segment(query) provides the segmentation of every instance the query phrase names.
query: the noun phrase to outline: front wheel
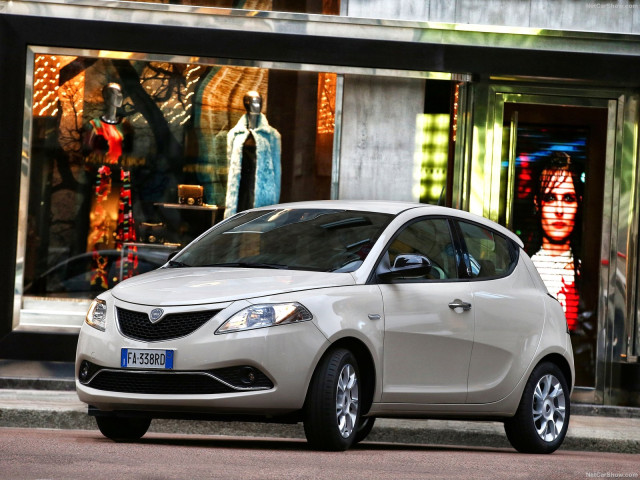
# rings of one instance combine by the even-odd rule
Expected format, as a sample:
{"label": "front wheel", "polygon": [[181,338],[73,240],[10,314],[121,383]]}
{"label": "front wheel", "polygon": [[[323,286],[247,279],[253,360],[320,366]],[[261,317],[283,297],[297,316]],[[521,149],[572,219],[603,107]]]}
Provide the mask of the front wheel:
{"label": "front wheel", "polygon": [[321,361],[312,379],[304,409],[304,428],[306,437],[312,448],[333,451],[343,451],[349,448],[355,441],[360,420],[359,385],[359,369],[356,359],[350,351],[345,349],[337,349],[328,353]]}
{"label": "front wheel", "polygon": [[570,408],[569,389],[564,375],[557,365],[546,362],[537,366],[533,371],[526,385],[517,411],[515,416],[505,421],[504,426],[509,441],[516,450],[523,453],[552,453],[562,444],[567,432],[570,415]]}
{"label": "front wheel", "polygon": [[375,421],[375,417],[362,417],[361,415],[354,441],[354,443],[358,443],[366,439],[369,434],[373,428]]}
{"label": "front wheel", "polygon": [[140,439],[147,431],[151,422],[151,418],[131,418],[111,416],[96,416],[95,418],[100,432],[106,437],[118,442],[134,441]]}

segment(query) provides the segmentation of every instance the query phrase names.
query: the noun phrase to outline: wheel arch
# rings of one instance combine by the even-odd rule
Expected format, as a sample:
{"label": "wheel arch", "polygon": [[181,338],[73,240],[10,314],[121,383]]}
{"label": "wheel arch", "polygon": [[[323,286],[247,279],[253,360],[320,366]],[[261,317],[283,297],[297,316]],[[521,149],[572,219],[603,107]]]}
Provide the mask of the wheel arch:
{"label": "wheel arch", "polygon": [[[361,414],[364,415],[368,413],[372,404],[375,390],[376,380],[376,374],[375,365],[372,354],[364,342],[354,337],[342,337],[331,344],[325,351],[316,364],[313,375],[315,376],[318,368],[324,358],[331,352],[337,349],[342,348],[350,351],[356,358],[360,373],[360,380],[362,388],[361,401]],[[311,385],[310,381],[307,390],[307,396]]]}
{"label": "wheel arch", "polygon": [[572,371],[568,362],[565,357],[558,353],[550,353],[540,359],[536,365],[536,367],[542,363],[549,362],[554,364],[561,370],[570,389],[572,390],[573,382],[574,380],[572,375]]}

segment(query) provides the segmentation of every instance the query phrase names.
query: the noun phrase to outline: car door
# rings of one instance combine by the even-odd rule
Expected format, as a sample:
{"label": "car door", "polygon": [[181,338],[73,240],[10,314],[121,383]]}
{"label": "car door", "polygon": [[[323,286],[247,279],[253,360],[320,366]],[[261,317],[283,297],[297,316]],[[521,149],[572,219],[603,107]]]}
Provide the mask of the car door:
{"label": "car door", "polygon": [[510,393],[521,379],[531,362],[539,345],[544,319],[544,306],[540,291],[534,288],[526,268],[518,268],[519,248],[510,240],[488,228],[474,223],[457,221],[465,252],[464,256],[471,278],[469,285],[473,294],[473,305],[475,324],[474,342],[469,371],[469,387],[467,403],[487,403],[499,401]]}
{"label": "car door", "polygon": [[467,394],[467,379],[473,339],[474,322],[469,283],[460,279],[459,270],[461,264],[459,252],[455,247],[449,221],[445,218],[424,218],[406,225],[390,243],[377,271],[390,268],[400,254],[420,255],[425,256],[432,265],[429,274],[415,277],[400,276],[380,283],[384,304],[385,326],[383,365],[383,403],[405,403],[420,404],[464,402]]}

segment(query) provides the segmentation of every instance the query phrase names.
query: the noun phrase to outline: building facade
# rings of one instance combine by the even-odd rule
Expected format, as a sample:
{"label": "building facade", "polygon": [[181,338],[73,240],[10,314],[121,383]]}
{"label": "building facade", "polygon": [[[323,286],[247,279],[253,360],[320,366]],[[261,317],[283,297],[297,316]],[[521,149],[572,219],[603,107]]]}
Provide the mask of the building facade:
{"label": "building facade", "polygon": [[[172,252],[234,210],[260,201],[256,182],[255,197],[245,199],[237,182],[248,175],[265,179],[278,170],[281,182],[263,181],[279,201],[335,198],[405,200],[444,204],[483,215],[515,230],[540,268],[550,290],[565,306],[576,358],[576,401],[612,405],[640,405],[640,342],[638,266],[638,145],[640,72],[640,6],[630,1],[603,3],[562,0],[491,1],[287,0],[194,0],[174,2],[22,1],[0,2],[0,97],[3,179],[0,207],[5,224],[0,261],[0,360],[72,361],[78,332],[91,297],[124,279],[156,267]],[[259,99],[260,127],[254,131],[252,172],[238,165],[235,139],[249,112],[248,95]]]}

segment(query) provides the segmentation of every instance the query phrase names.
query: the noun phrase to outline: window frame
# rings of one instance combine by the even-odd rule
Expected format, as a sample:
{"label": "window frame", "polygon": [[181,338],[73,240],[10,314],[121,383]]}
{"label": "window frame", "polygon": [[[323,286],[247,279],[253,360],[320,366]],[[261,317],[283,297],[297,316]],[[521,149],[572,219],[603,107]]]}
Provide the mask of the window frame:
{"label": "window frame", "polygon": [[[386,243],[376,262],[366,284],[384,284],[429,283],[476,282],[505,278],[511,275],[519,263],[519,253],[520,249],[516,242],[486,225],[474,221],[446,215],[425,215],[411,219],[403,224]],[[381,266],[384,258],[391,244],[403,233],[405,229],[418,222],[432,219],[443,219],[447,221],[452,241],[456,254],[456,258],[458,278],[444,279],[425,279],[413,281],[407,281],[402,279],[386,281],[379,276]],[[488,277],[471,277],[471,265],[469,259],[469,252],[459,223],[467,223],[488,230],[493,234],[505,240],[508,246],[510,259],[510,267],[505,273]]]}
{"label": "window frame", "polygon": [[[463,251],[459,236],[456,230],[455,223],[455,218],[445,215],[425,215],[411,219],[398,228],[394,234],[386,243],[373,268],[368,280],[366,284],[402,284],[409,283],[413,284],[418,283],[446,283],[463,282],[468,280],[466,271],[466,267],[462,260],[462,255]],[[452,244],[455,252],[457,273],[457,278],[442,279],[396,280],[385,281],[379,276],[381,265],[390,246],[407,228],[416,223],[427,220],[439,220],[445,220],[449,229]]]}
{"label": "window frame", "polygon": [[[511,239],[501,234],[494,229],[480,223],[465,219],[456,218],[453,223],[458,237],[461,248],[461,257],[464,264],[465,275],[468,281],[484,281],[505,278],[511,275],[517,266],[519,261],[519,246]],[[483,277],[471,277],[471,271],[470,254],[464,238],[464,234],[460,225],[462,223],[469,224],[489,231],[495,236],[497,236],[505,240],[508,246],[508,250],[510,259],[510,268],[504,273],[496,275]]]}

